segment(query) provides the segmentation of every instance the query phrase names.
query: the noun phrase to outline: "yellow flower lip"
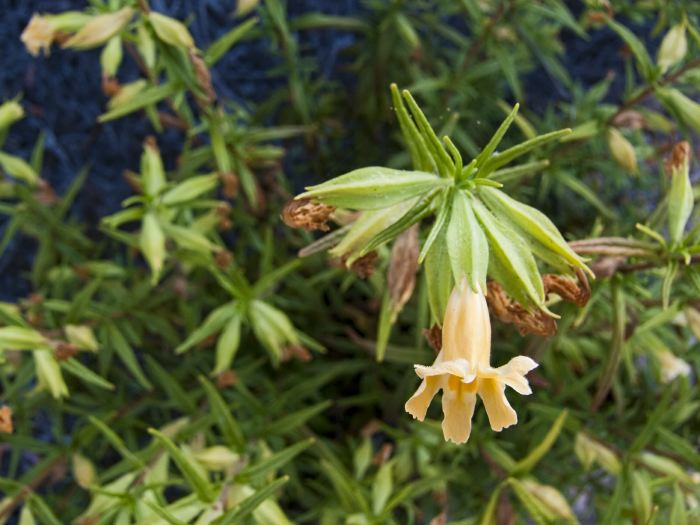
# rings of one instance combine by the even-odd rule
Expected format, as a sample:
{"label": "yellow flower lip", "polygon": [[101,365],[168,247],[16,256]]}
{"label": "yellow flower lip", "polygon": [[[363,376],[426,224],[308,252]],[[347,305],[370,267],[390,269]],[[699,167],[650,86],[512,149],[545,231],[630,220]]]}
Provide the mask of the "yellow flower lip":
{"label": "yellow flower lip", "polygon": [[466,443],[471,433],[471,422],[478,394],[485,406],[491,427],[496,432],[517,423],[517,415],[505,398],[505,387],[509,386],[522,395],[530,395],[531,389],[525,375],[539,365],[527,356],[517,356],[501,367],[495,368],[490,366],[491,333],[489,313],[483,293],[471,289],[464,279],[452,292],[446,311],[443,327],[443,347],[432,366],[415,365],[416,374],[423,380],[415,394],[406,402],[405,410],[420,421],[424,419],[429,405],[438,390],[443,389],[442,405],[444,416],[442,426],[444,438],[455,443]]}

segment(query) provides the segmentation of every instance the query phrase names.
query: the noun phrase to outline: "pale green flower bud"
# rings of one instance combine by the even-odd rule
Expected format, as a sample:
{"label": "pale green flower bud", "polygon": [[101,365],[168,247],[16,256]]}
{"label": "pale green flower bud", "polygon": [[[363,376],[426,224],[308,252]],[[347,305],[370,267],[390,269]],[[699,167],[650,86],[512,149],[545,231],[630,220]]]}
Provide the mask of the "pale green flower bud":
{"label": "pale green flower bud", "polygon": [[0,130],[7,128],[15,122],[23,118],[24,114],[23,108],[16,100],[11,100],[0,105]]}
{"label": "pale green flower bud", "polygon": [[68,389],[65,383],[58,363],[51,350],[47,349],[38,349],[33,352],[35,363],[38,382],[41,387],[49,391],[54,398],[60,398],[68,395]]}
{"label": "pale green flower bud", "polygon": [[673,26],[664,37],[658,51],[657,62],[662,74],[682,60],[686,54],[687,50],[687,42],[685,24],[681,23]]}
{"label": "pale green flower bud", "polygon": [[177,20],[153,11],[148,14],[148,18],[152,25],[158,37],[163,41],[171,45],[182,48],[186,50],[190,48],[194,47],[194,41],[186,26]]}
{"label": "pale green flower bud", "polygon": [[133,10],[127,7],[112,13],[98,15],[92,18],[72,37],[61,46],[65,48],[81,49],[88,49],[100,46],[116,35],[118,35],[130,21],[133,15]]}
{"label": "pale green flower bud", "polygon": [[98,351],[99,345],[92,330],[89,326],[81,325],[66,325],[64,328],[68,341],[72,344],[83,350]]}
{"label": "pale green flower bud", "polygon": [[636,153],[633,146],[617,128],[610,128],[608,131],[608,146],[613,157],[618,164],[631,173],[636,173],[638,169]]}

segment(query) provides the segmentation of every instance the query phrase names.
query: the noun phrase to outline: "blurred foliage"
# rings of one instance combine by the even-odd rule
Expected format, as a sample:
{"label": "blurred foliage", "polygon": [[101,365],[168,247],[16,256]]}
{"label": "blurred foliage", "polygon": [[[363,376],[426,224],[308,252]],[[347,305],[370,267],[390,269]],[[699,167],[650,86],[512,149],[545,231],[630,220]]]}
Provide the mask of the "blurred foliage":
{"label": "blurred foliage", "polygon": [[[694,1],[586,0],[576,16],[562,0],[366,0],[357,19],[313,13],[289,19],[284,0],[240,1],[230,31],[214,42],[193,42],[186,23],[150,10],[147,0],[93,0],[83,12],[38,15],[29,22],[22,39],[33,54],[100,48],[95,70],[109,99],[100,123],[145,113],[155,135],[145,140],[139,173],[124,172],[135,193],[96,227],[76,221],[70,209],[91,169],[87,165],[60,196],[42,177],[43,135],[28,159],[1,148],[23,113],[21,94],[0,106],[0,213],[6,216],[0,253],[17,234],[33,238],[37,250],[28,273],[34,293],[0,309],[0,523],[200,524],[549,523],[700,523],[700,468],[697,377],[700,328],[700,237],[691,146],[700,128],[700,4]],[[370,264],[353,272],[319,252],[329,247],[308,232],[286,228],[279,215],[294,192],[284,165],[302,164],[312,184],[369,164],[404,170],[416,163],[401,136],[391,82],[411,91],[439,138],[448,134],[468,165],[486,146],[484,162],[513,146],[565,127],[573,130],[527,151],[519,165],[498,170],[493,178],[508,194],[548,215],[595,274],[589,302],[581,308],[550,295],[545,304],[561,316],[554,336],[519,335],[513,326],[494,320],[493,346],[499,360],[524,353],[541,364],[529,377],[534,395],[513,400],[520,424],[496,435],[477,412],[470,442],[461,446],[444,442],[433,409],[426,423],[413,422],[402,406],[418,385],[411,365],[431,362],[434,356],[422,333],[431,325],[428,284],[422,277],[397,311],[385,313],[392,254],[384,238]],[[208,70],[242,39],[265,39],[280,55],[270,74],[285,79],[277,92],[259,106],[218,98]],[[564,65],[564,40],[585,40],[603,30],[615,35],[622,64],[622,93],[614,92],[612,74],[585,89]],[[355,33],[355,42],[347,51],[348,83],[330,83],[297,40],[299,32],[330,30]],[[540,109],[528,78],[538,68],[565,97]],[[167,129],[180,134],[184,145],[173,169],[165,170],[157,139]],[[488,147],[494,132],[509,113],[513,126],[497,149]],[[120,80],[120,65],[129,59],[139,65],[140,79]],[[332,218],[343,235],[356,215],[337,209]]]}

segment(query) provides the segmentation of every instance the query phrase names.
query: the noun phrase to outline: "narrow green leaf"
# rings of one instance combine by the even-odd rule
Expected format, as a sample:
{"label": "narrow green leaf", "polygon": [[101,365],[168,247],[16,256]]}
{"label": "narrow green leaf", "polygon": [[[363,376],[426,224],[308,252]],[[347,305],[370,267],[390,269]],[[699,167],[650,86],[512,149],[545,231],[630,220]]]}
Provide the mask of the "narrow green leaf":
{"label": "narrow green leaf", "polygon": [[115,390],[115,385],[100,376],[85,366],[79,361],[74,358],[73,358],[60,362],[61,368],[67,372],[77,377],[87,383],[108,390]]}
{"label": "narrow green leaf", "polygon": [[87,415],[89,420],[105,437],[122,456],[125,459],[136,468],[144,468],[144,463],[134,454],[130,451],[122,439],[110,428],[106,424],[96,417],[91,415]]}
{"label": "narrow green leaf", "polygon": [[246,482],[262,476],[279,469],[314,443],[314,437],[309,439],[299,442],[256,463],[248,466],[236,475],[236,480],[240,482]]}
{"label": "narrow green leaf", "polygon": [[246,498],[231,511],[226,513],[218,520],[214,522],[214,525],[233,525],[244,522],[247,517],[266,500],[270,497],[285,484],[289,481],[289,476],[284,476],[267,484],[262,488],[258,490],[252,495]]}
{"label": "narrow green leaf", "polygon": [[210,408],[223,435],[227,445],[228,445],[238,452],[244,452],[246,444],[246,439],[232,414],[232,409],[227,404],[211,382],[202,376],[199,376],[199,380],[203,387],[207,396]]}
{"label": "narrow green leaf", "polygon": [[568,414],[568,410],[563,410],[554,422],[543,440],[524,458],[518,462],[510,473],[511,475],[516,476],[529,473],[535,466],[549,451],[554,444],[562,429]]}
{"label": "narrow green leaf", "polygon": [[147,88],[141,91],[138,96],[111,110],[103,114],[98,117],[98,122],[103,123],[122,117],[150,105],[155,104],[168,97],[175,95],[181,88],[177,83],[171,82]]}
{"label": "narrow green leaf", "polygon": [[191,460],[185,456],[178,446],[168,437],[154,428],[150,428],[148,431],[168,452],[191,487],[200,499],[206,502],[212,502],[215,498],[215,494],[208,480],[202,477],[196,466],[192,464]]}

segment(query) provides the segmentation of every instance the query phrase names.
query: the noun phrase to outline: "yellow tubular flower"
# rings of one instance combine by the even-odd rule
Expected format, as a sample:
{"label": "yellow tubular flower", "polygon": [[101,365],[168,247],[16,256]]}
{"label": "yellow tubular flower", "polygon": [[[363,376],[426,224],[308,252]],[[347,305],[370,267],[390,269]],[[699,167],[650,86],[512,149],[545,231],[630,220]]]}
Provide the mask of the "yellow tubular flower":
{"label": "yellow tubular flower", "polygon": [[490,364],[491,330],[488,308],[483,293],[472,290],[464,278],[461,283],[453,289],[446,309],[442,335],[442,349],[432,366],[415,365],[416,373],[423,380],[415,394],[405,403],[405,410],[418,420],[423,421],[430,403],[439,389],[443,390],[442,405],[444,416],[442,426],[444,439],[463,444],[468,440],[471,430],[471,422],[478,394],[484,403],[491,427],[496,432],[517,423],[517,415],[505,397],[505,387],[509,386],[522,395],[530,394],[531,390],[525,375],[539,365],[527,356],[514,357],[506,365],[493,369]]}

